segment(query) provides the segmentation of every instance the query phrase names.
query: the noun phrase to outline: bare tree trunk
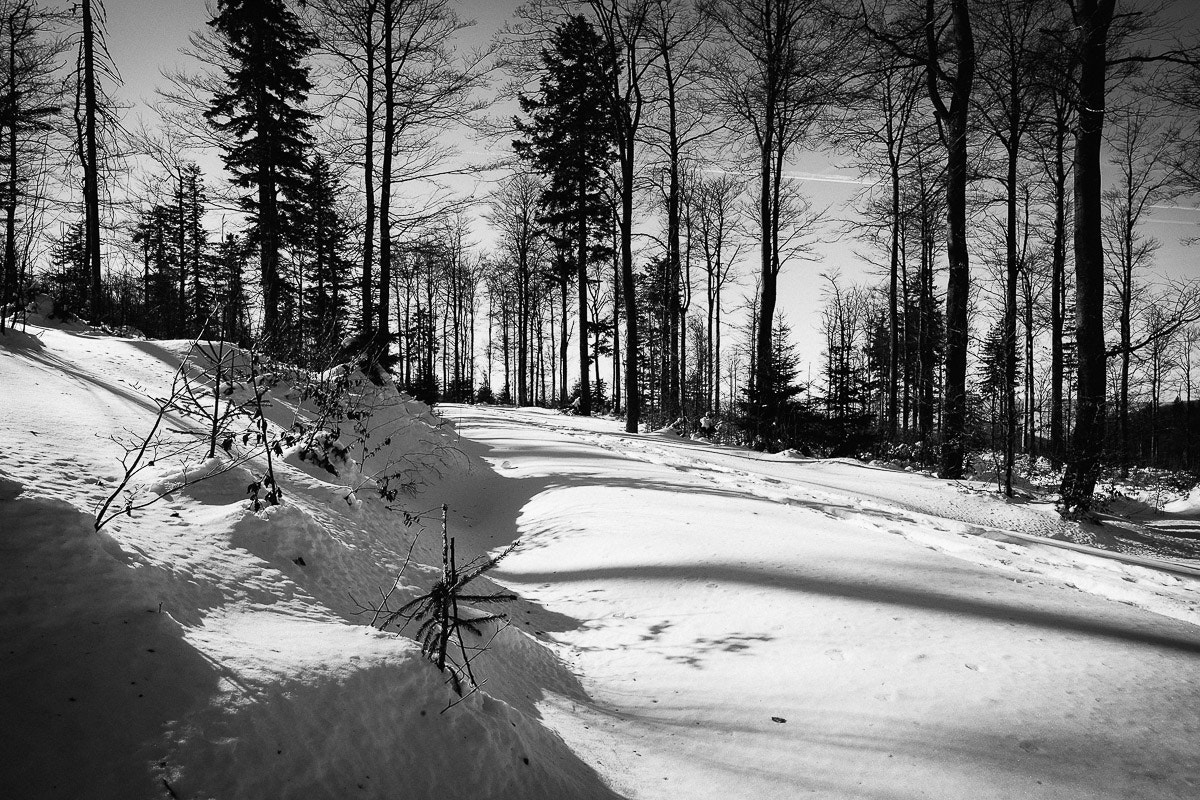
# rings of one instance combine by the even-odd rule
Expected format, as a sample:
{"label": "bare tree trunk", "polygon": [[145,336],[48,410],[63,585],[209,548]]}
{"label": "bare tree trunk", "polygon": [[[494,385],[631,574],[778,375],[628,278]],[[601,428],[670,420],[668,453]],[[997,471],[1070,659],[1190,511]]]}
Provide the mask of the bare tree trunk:
{"label": "bare tree trunk", "polygon": [[384,126],[379,212],[379,273],[378,324],[375,333],[372,357],[376,360],[385,358],[388,352],[390,336],[388,314],[390,303],[391,257],[390,205],[392,182],[392,163],[395,140],[396,82],[394,48],[394,0],[383,0],[383,13],[382,17],[384,41],[383,69],[384,91]]}
{"label": "bare tree trunk", "polygon": [[588,233],[585,186],[579,185],[578,209],[576,223],[576,277],[578,284],[578,317],[579,321],[578,342],[580,399],[579,414],[583,416],[589,416],[591,412],[591,392],[589,372],[588,333]]}
{"label": "bare tree trunk", "polygon": [[[638,366],[640,346],[633,265],[633,205],[636,145],[644,100],[640,84],[639,45],[646,19],[645,9],[639,8],[634,14],[616,5],[592,1],[592,5],[604,34],[614,65],[620,59],[624,61],[624,70],[614,71],[612,94],[616,102],[615,125],[618,162],[620,169],[619,206],[619,227],[621,250],[621,292],[625,311],[624,398],[627,432],[638,432],[641,406]],[[617,326],[616,299],[614,295],[614,332]],[[621,76],[626,81],[623,88],[619,83]],[[614,354],[618,350],[614,334]]]}
{"label": "bare tree trunk", "polygon": [[622,387],[620,337],[620,330],[621,304],[623,295],[621,277],[622,279],[620,255],[614,254],[614,270],[612,288],[613,316],[612,335],[613,339],[612,352],[612,385],[613,413],[619,415],[622,410]]}
{"label": "bare tree trunk", "polygon": [[517,268],[517,370],[516,403],[519,406],[529,405],[527,376],[529,343],[528,333],[529,329],[529,284],[526,254],[519,253]]}
{"label": "bare tree trunk", "polygon": [[1101,159],[1106,91],[1106,46],[1116,0],[1078,0],[1074,17],[1079,31],[1079,74],[1078,121],[1074,158],[1074,221],[1076,296],[1076,337],[1078,354],[1076,420],[1071,450],[1061,488],[1061,510],[1065,515],[1077,517],[1089,512],[1098,476],[1103,449],[1106,406],[1106,358],[1103,327],[1104,265],[1101,220]]}
{"label": "bare tree trunk", "polygon": [[565,269],[560,274],[561,314],[559,336],[559,403],[565,403],[568,396],[567,387],[567,365],[569,344],[568,343],[568,293],[569,285]]}
{"label": "bare tree trunk", "polygon": [[[975,55],[968,0],[953,0],[951,10],[958,63],[950,106],[940,111],[946,125],[947,170],[948,272],[946,300],[946,354],[945,358],[943,436],[940,471],[942,477],[955,479],[963,476],[966,424],[966,373],[969,332],[968,315],[970,280],[967,240],[966,193],[968,160],[967,143],[969,102],[973,81]],[[937,94],[936,77],[931,69],[929,76],[932,94]],[[934,0],[927,0],[927,19],[933,20]],[[936,51],[935,44],[930,40],[930,58]],[[926,36],[932,37],[935,33],[931,25]]]}
{"label": "bare tree trunk", "polygon": [[377,5],[376,0],[369,0],[366,5],[364,46],[366,59],[364,97],[365,102],[363,175],[366,210],[362,250],[363,256],[361,279],[361,309],[363,334],[370,335],[373,331],[373,318],[374,304],[372,282],[374,263],[375,207],[374,170],[374,141],[376,108],[375,103],[375,63],[376,47],[372,33]]}
{"label": "bare tree trunk", "polygon": [[85,253],[90,283],[90,312],[93,323],[100,323],[104,310],[100,252],[99,201],[96,125],[97,104],[94,47],[94,30],[92,0],[82,0],[84,93],[84,149],[86,154],[84,166]]}
{"label": "bare tree trunk", "polygon": [[1052,463],[1057,468],[1061,467],[1064,450],[1065,431],[1064,426],[1064,392],[1065,374],[1063,349],[1064,345],[1065,307],[1066,231],[1066,181],[1065,147],[1066,133],[1065,119],[1060,115],[1055,133],[1055,159],[1053,179],[1054,195],[1054,226],[1052,252],[1051,301],[1050,317],[1051,327],[1051,373],[1050,446]]}
{"label": "bare tree trunk", "polygon": [[889,140],[889,160],[891,184],[889,282],[888,307],[889,331],[888,393],[887,404],[887,425],[889,437],[894,440],[897,434],[899,406],[899,360],[900,342],[898,300],[898,290],[900,263],[901,211],[899,156]]}

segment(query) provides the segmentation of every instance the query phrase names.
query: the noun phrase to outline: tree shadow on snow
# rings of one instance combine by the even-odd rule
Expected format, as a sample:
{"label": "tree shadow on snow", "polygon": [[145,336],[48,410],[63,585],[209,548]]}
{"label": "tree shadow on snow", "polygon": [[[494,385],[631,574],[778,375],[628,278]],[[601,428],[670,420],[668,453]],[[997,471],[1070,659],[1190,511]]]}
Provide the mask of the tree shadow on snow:
{"label": "tree shadow on snow", "polygon": [[984,620],[1080,634],[1084,636],[1122,641],[1190,655],[1200,654],[1200,633],[1187,624],[1164,618],[1148,625],[1144,614],[1126,619],[1098,619],[1059,609],[992,601],[906,585],[866,584],[851,580],[729,565],[697,565],[673,564],[605,567],[540,573],[522,572],[519,576],[522,583],[555,582],[589,582],[618,580],[678,582],[684,580],[707,580],[722,583],[758,586],[867,603],[931,611],[954,616],[964,615]]}

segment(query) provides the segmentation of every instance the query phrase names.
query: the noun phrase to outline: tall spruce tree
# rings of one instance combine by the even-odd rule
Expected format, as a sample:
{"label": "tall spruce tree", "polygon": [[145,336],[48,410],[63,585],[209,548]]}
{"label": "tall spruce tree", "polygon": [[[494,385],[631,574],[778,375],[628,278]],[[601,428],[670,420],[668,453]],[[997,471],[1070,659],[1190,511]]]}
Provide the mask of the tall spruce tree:
{"label": "tall spruce tree", "polygon": [[304,60],[315,42],[283,0],[218,0],[216,17],[208,23],[222,35],[232,66],[225,68],[224,88],[215,93],[205,118],[226,140],[223,145],[225,165],[233,175],[233,185],[247,190],[240,202],[252,221],[248,239],[258,248],[264,313],[263,328],[275,341],[267,349],[281,349],[289,335],[283,326],[290,321],[279,313],[293,298],[283,296],[291,291],[280,272],[280,252],[287,242],[293,216],[305,179],[305,152],[312,139],[306,127],[315,116],[303,108],[312,84]]}
{"label": "tall spruce tree", "polygon": [[515,151],[548,178],[542,198],[547,226],[564,231],[570,240],[578,286],[579,336],[580,414],[591,414],[588,339],[588,263],[597,255],[595,245],[611,214],[603,192],[606,180],[605,170],[615,157],[612,119],[614,112],[610,91],[616,67],[611,49],[607,47],[590,22],[581,16],[573,16],[555,30],[550,48],[542,50],[543,72],[537,97],[520,96],[521,109],[532,118],[527,123],[517,119],[517,128],[525,138],[514,142]]}

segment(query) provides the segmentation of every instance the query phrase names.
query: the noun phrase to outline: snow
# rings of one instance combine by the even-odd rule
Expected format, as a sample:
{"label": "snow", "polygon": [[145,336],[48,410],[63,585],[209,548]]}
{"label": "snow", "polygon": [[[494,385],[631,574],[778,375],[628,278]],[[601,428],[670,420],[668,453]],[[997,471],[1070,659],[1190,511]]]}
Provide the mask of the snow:
{"label": "snow", "polygon": [[1164,505],[1163,510],[1178,516],[1196,516],[1200,515],[1200,486],[1193,488],[1185,497],[1169,502]]}
{"label": "snow", "polygon": [[[91,514],[119,479],[121,449],[110,437],[148,430],[156,407],[146,396],[167,386],[188,345],[114,338],[40,323],[1,339],[0,584],[2,797],[335,797],[606,798],[752,797],[1193,798],[1200,792],[1200,563],[1099,550],[1095,532],[1061,522],[1044,502],[1006,502],[981,482],[953,482],[847,461],[770,456],[676,436],[623,433],[617,421],[537,411],[446,405],[442,419],[388,388],[363,390],[373,445],[340,452],[335,475],[291,447],[277,463],[285,503],[253,512],[244,489],[262,469],[255,461],[171,492],[157,503],[94,532]],[[446,502],[462,558],[522,543],[490,576],[521,596],[475,668],[483,687],[460,703],[409,637],[372,630],[354,604],[390,586],[411,552],[397,590],[407,599],[429,588],[440,556],[437,516],[410,518]],[[272,390],[269,417],[281,430],[312,413],[286,379]],[[160,464],[147,476],[148,489],[178,486],[181,464]],[[1163,513],[1164,524],[1187,525],[1198,507],[1194,498]],[[403,490],[389,501],[376,491],[392,473]]]}

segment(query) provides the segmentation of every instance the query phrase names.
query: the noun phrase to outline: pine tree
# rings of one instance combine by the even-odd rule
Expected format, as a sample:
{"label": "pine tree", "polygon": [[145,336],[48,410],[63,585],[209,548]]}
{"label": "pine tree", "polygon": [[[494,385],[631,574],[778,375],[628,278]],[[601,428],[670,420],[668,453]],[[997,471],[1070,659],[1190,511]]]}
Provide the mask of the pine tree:
{"label": "pine tree", "polygon": [[248,190],[240,202],[253,221],[248,240],[258,248],[264,312],[264,331],[273,339],[268,348],[277,352],[292,338],[290,328],[295,319],[284,312],[296,303],[280,269],[280,252],[288,240],[290,225],[304,181],[305,151],[312,140],[306,128],[314,116],[303,107],[311,87],[308,70],[303,62],[315,42],[282,0],[218,0],[217,15],[209,24],[223,36],[232,67],[225,68],[225,87],[215,95],[205,116],[216,130],[228,138],[223,146],[225,165],[233,175],[234,186]]}
{"label": "pine tree", "polygon": [[[773,328],[770,367],[765,385],[752,384],[746,388],[744,399],[739,403],[743,426],[754,447],[776,450],[794,440],[797,432],[794,425],[787,425],[788,418],[797,418],[806,410],[797,398],[806,388],[799,383],[799,355],[791,339],[791,326],[781,319]],[[757,334],[756,328],[751,332]]]}
{"label": "pine tree", "polygon": [[248,309],[243,273],[247,248],[243,239],[235,234],[227,234],[217,249],[213,266],[213,304],[220,312],[218,316],[219,323],[218,338],[247,347],[250,343]]}
{"label": "pine tree", "polygon": [[53,289],[56,316],[77,315],[86,311],[89,303],[90,276],[86,250],[85,226],[82,220],[66,227],[59,239],[54,242],[50,251],[50,262],[52,269],[47,278]]}
{"label": "pine tree", "polygon": [[194,162],[184,167],[182,187],[182,213],[180,221],[184,248],[180,255],[181,263],[190,264],[189,276],[190,286],[187,291],[189,335],[194,336],[211,332],[203,330],[213,308],[211,278],[209,264],[208,233],[203,224],[203,217],[206,211],[207,195],[201,170]]}
{"label": "pine tree", "polygon": [[131,241],[142,246],[143,267],[142,286],[142,314],[136,325],[147,335],[160,338],[181,335],[177,328],[179,320],[177,312],[179,301],[176,291],[177,255],[176,247],[178,238],[174,233],[176,216],[172,207],[158,204],[142,213]]}
{"label": "pine tree", "polygon": [[338,211],[339,185],[325,159],[318,154],[312,161],[302,196],[297,228],[304,260],[304,311],[302,319],[306,356],[317,360],[332,353],[347,333],[349,299],[347,289],[351,282],[350,271],[352,266],[343,254],[343,245],[351,239],[351,227]]}
{"label": "pine tree", "polygon": [[614,160],[611,87],[615,68],[612,55],[592,25],[583,16],[573,16],[555,30],[550,48],[542,50],[543,74],[538,97],[520,96],[521,109],[532,118],[530,122],[515,121],[525,139],[514,142],[515,151],[548,178],[541,200],[546,209],[544,219],[548,226],[565,231],[570,240],[578,287],[580,383],[582,390],[580,413],[590,414],[588,323],[588,264],[598,255],[592,246],[611,217],[603,190],[606,182],[605,169]]}

